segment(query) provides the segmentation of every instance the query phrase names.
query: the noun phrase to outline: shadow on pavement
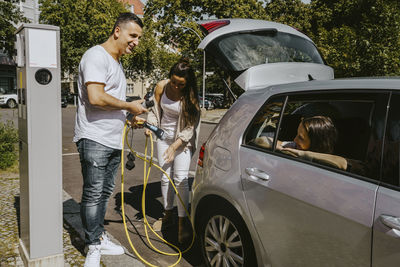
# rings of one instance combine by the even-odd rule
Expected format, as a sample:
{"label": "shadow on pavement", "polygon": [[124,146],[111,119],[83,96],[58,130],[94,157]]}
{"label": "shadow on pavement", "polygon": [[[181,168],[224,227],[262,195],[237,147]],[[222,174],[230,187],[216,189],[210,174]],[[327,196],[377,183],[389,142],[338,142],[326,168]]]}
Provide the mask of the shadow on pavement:
{"label": "shadow on pavement", "polygon": [[[143,223],[142,197],[143,191],[143,185],[129,187],[129,192],[124,192],[124,201],[126,205],[129,205],[137,211],[132,220],[127,214],[125,214],[129,232],[138,236],[145,245],[150,249],[151,249],[146,240],[144,230],[139,233],[138,228],[144,229],[136,226]],[[154,182],[147,184],[145,197],[146,199],[146,215],[147,219],[151,225],[163,216],[163,204],[157,199],[161,197],[161,182]],[[200,247],[196,239],[191,249],[181,256],[187,261],[187,262],[193,266],[204,266],[203,262],[199,253]],[[161,231],[161,236],[168,242],[174,244],[178,244],[177,234],[178,236],[178,225],[177,210],[175,206],[174,210],[175,224],[167,229]],[[115,210],[119,213],[122,219],[121,202],[121,193],[115,194]],[[151,241],[155,244],[162,242],[155,235],[151,233],[150,236]],[[178,246],[181,250],[185,250],[190,245],[190,241],[189,244],[183,244]],[[193,182],[193,178],[189,178],[189,191]]]}
{"label": "shadow on pavement", "polygon": [[14,207],[16,211],[17,222],[18,228],[18,234],[19,238],[21,236],[21,232],[20,217],[20,198],[19,196],[15,196],[14,199]]}

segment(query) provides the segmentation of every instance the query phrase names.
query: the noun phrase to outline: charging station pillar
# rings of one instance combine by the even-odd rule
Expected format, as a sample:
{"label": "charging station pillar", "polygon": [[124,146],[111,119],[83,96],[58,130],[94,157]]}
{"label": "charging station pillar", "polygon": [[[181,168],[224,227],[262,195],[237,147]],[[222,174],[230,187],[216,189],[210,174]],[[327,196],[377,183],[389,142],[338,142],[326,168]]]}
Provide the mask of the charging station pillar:
{"label": "charging station pillar", "polygon": [[16,30],[17,64],[18,117],[19,135],[20,201],[20,254],[26,266],[49,266],[53,267],[64,266],[63,243],[63,217],[62,194],[62,146],[61,111],[60,48],[59,27],[40,24],[24,24]]}

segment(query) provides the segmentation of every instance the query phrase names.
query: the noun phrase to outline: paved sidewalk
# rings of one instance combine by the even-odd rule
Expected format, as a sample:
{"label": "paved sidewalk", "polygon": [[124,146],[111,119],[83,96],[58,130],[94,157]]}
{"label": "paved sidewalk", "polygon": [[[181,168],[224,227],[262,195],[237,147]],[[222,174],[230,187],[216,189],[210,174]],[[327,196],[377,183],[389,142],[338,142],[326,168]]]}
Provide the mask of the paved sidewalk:
{"label": "paved sidewalk", "polygon": [[[18,216],[19,216],[19,173],[8,173],[4,171],[0,173],[0,263],[0,267],[16,266],[20,267],[24,266],[18,251],[19,241]],[[84,245],[82,225],[79,214],[79,206],[64,190],[63,203],[63,215],[64,219],[63,238],[63,242],[65,266],[83,266],[85,258],[83,254]],[[102,256],[102,266],[107,266],[111,267],[118,266],[145,266],[133,255],[127,253],[121,256]],[[217,109],[203,112],[201,117],[202,123],[218,123],[220,119],[225,113],[226,109]],[[119,243],[115,238],[114,242]]]}
{"label": "paved sidewalk", "polygon": [[226,113],[227,109],[219,109],[207,110],[203,109],[202,112],[201,117],[201,121],[204,123],[211,123],[215,124],[219,122],[222,116]]}
{"label": "paved sidewalk", "polygon": [[[0,267],[16,266],[20,267],[24,266],[18,250],[19,242],[18,217],[19,211],[19,178],[17,173],[0,173],[0,186],[1,190],[0,195]],[[63,236],[63,242],[65,266],[83,266],[85,258],[82,254],[83,248],[83,243],[75,230],[68,225],[64,223]]]}
{"label": "paved sidewalk", "polygon": [[[18,218],[19,208],[19,178],[17,173],[2,173],[0,176],[0,186],[1,190],[0,197],[0,267],[16,266],[20,267],[24,266],[18,250],[19,242]],[[79,213],[79,205],[64,191],[63,200],[63,218],[64,216],[63,242],[65,266],[83,266],[85,259],[83,252],[84,246],[82,225]],[[145,266],[132,255],[127,253],[121,256],[102,256],[102,266]],[[115,238],[114,242],[119,243]]]}

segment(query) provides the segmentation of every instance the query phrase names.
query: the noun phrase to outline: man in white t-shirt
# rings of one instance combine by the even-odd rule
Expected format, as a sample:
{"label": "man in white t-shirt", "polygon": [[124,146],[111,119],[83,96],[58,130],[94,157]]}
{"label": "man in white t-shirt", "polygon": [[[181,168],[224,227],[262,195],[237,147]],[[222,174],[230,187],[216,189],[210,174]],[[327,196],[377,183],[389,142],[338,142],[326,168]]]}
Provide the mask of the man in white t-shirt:
{"label": "man in white t-shirt", "polygon": [[122,138],[123,129],[126,118],[126,111],[136,115],[148,111],[141,106],[142,100],[126,102],[126,81],[120,58],[124,54],[130,54],[137,45],[142,34],[143,23],[134,13],[123,13],[118,17],[111,34],[105,43],[93,47],[86,51],[80,62],[78,82],[79,98],[76,116],[74,141],[77,146],[80,158],[84,183],[81,204],[81,216],[85,234],[85,242],[88,250],[84,267],[100,267],[100,255],[119,255],[124,253],[123,248],[110,241],[104,230],[104,219],[109,198],[113,191],[115,184],[115,176],[121,160]]}

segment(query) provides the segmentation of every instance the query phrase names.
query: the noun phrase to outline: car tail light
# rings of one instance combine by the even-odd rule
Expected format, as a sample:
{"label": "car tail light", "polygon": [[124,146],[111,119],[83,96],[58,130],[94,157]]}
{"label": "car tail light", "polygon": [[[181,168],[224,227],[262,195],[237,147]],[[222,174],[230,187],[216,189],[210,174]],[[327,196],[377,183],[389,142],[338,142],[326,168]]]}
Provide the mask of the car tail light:
{"label": "car tail light", "polygon": [[216,21],[213,21],[201,24],[200,23],[201,29],[206,33],[204,34],[208,34],[222,27],[230,24],[230,21],[228,20],[220,20]]}
{"label": "car tail light", "polygon": [[205,148],[206,143],[204,143],[201,147],[200,149],[198,161],[198,166],[203,167],[203,163]]}

